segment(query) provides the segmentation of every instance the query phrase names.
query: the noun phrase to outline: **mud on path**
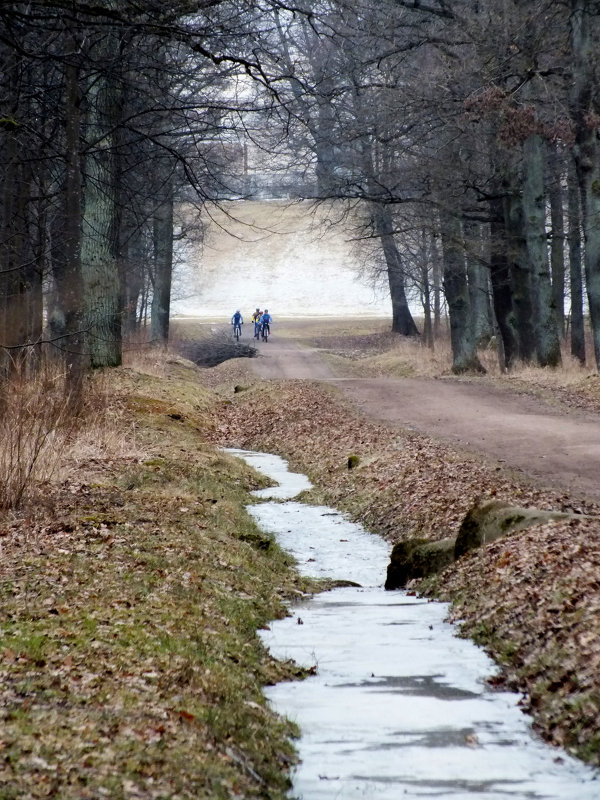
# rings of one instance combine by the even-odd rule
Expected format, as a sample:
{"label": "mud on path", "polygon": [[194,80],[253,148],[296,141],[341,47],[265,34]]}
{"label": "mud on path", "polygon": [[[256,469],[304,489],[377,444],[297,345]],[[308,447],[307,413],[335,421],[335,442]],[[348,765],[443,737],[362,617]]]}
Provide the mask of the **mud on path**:
{"label": "mud on path", "polygon": [[597,500],[600,496],[600,416],[571,409],[565,406],[497,387],[485,379],[461,380],[454,378],[435,378],[349,377],[343,366],[326,362],[319,350],[301,345],[303,322],[285,323],[286,337],[275,335],[260,350],[260,357],[251,361],[254,372],[263,379],[311,379],[335,384],[360,411],[372,419],[419,432],[450,443],[456,448],[478,454],[524,473],[542,485],[558,487],[574,495],[583,495]]}

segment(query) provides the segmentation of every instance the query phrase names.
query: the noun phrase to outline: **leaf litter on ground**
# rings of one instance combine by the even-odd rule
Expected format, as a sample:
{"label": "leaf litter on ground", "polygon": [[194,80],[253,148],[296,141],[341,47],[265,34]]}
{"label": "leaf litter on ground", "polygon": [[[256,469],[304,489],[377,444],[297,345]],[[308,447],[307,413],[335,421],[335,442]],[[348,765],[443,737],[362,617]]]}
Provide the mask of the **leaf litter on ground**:
{"label": "leaf litter on ground", "polygon": [[[220,404],[219,424],[212,435],[215,440],[233,446],[274,452],[288,459],[292,468],[307,473],[317,489],[312,495],[342,510],[392,542],[415,536],[436,540],[455,535],[465,514],[476,501],[493,498],[515,505],[582,512],[590,517],[544,524],[510,536],[463,558],[439,577],[419,587],[453,603],[453,618],[462,621],[462,630],[485,647],[502,666],[502,680],[524,694],[523,707],[533,714],[535,726],[548,741],[562,746],[592,763],[600,764],[600,508],[595,504],[564,492],[542,489],[498,465],[454,451],[450,446],[418,434],[377,424],[362,416],[332,388],[299,380],[258,385]],[[358,455],[358,466],[348,470],[348,457]]]}

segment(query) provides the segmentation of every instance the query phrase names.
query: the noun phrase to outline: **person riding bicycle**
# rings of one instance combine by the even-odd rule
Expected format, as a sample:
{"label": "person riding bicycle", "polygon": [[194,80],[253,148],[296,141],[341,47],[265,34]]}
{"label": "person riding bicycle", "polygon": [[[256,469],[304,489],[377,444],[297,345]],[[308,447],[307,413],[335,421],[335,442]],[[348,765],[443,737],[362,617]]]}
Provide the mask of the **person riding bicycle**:
{"label": "person riding bicycle", "polygon": [[261,330],[264,334],[265,329],[270,335],[270,325],[272,321],[272,317],[266,308],[260,319]]}
{"label": "person riding bicycle", "polygon": [[241,312],[237,309],[232,316],[231,321],[232,326],[233,324],[234,336],[237,327],[241,334],[241,327],[243,324],[243,318]]}
{"label": "person riding bicycle", "polygon": [[251,319],[254,324],[254,335],[258,340],[260,333],[260,322],[263,312],[257,307],[256,310],[252,315]]}

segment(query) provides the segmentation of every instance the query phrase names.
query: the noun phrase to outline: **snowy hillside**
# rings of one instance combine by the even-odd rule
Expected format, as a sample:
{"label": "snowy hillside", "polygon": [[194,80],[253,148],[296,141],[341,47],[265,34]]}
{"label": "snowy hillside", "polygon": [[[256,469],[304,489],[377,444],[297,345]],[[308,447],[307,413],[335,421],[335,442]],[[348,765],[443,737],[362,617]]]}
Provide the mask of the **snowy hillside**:
{"label": "snowy hillside", "polygon": [[359,258],[350,240],[352,233],[344,224],[327,224],[327,216],[332,217],[332,210],[316,209],[308,201],[294,202],[278,201],[242,201],[228,204],[225,209],[212,208],[205,216],[205,246],[187,250],[184,256],[185,268],[179,268],[174,292],[173,313],[229,317],[237,307],[248,316],[256,306],[267,307],[274,316],[299,315],[390,315],[391,307],[387,290],[374,291],[361,273]]}

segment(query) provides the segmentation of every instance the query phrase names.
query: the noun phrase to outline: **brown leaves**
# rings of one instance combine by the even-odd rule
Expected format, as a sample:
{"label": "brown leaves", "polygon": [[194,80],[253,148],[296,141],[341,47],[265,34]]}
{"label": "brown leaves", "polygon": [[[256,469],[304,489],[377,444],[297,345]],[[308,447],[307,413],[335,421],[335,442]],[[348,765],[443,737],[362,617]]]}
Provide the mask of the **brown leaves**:
{"label": "brown leaves", "polygon": [[600,752],[586,745],[598,738],[600,730],[600,587],[600,525],[597,520],[548,523],[493,544],[451,567],[446,574],[444,594],[448,599],[457,598],[453,614],[463,620],[466,632],[477,636],[504,664],[510,682],[526,693],[526,706],[535,713],[537,727],[549,739],[575,750],[596,763],[600,763]]}
{"label": "brown leaves", "polygon": [[[493,495],[512,504],[561,509],[571,507],[574,501],[565,494],[539,490],[475,459],[459,455],[442,444],[416,434],[398,432],[360,417],[339,396],[314,384],[298,381],[267,386],[236,396],[236,402],[222,407],[216,434],[220,443],[276,452],[290,459],[292,468],[307,472],[332,505],[346,510],[393,541],[416,534],[438,540],[454,533],[474,499]],[[600,740],[600,547],[600,523],[592,519],[548,524],[509,537],[461,560],[444,575],[444,598],[456,601],[455,617],[466,620],[466,631],[488,647],[505,668],[509,682],[527,692],[527,703],[545,736],[573,748],[600,764],[600,749],[590,749],[586,743]],[[359,456],[360,464],[349,472],[346,461],[350,452]],[[588,513],[598,511],[592,504],[577,504]]]}

